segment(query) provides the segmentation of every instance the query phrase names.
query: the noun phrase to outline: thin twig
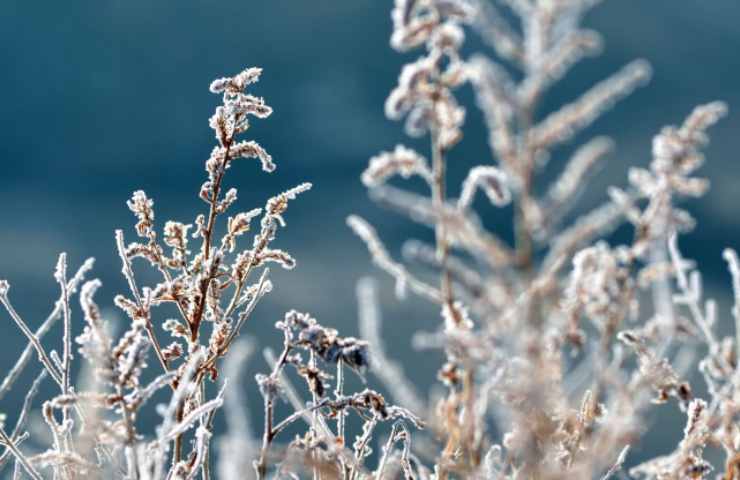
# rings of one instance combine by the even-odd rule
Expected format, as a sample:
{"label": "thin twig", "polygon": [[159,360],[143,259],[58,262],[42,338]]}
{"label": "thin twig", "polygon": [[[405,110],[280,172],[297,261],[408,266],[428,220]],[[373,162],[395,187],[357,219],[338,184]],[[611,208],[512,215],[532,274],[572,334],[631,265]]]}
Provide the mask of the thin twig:
{"label": "thin twig", "polygon": [[12,439],[8,437],[6,433],[2,427],[0,427],[0,439],[4,442],[8,449],[12,452],[16,459],[31,478],[35,480],[42,480],[41,476],[34,468],[29,461],[18,448],[16,444]]}
{"label": "thin twig", "polygon": [[[0,385],[0,401],[9,392],[15,382],[20,376],[23,370],[30,360],[34,347],[33,343],[29,342],[21,354],[16,363],[10,370]],[[35,333],[36,338],[41,339],[47,333],[60,317],[62,309],[62,302],[60,298],[55,304],[54,308]],[[67,291],[69,295],[75,292],[89,270],[93,268],[94,258],[88,258],[69,281],[67,284]]]}
{"label": "thin twig", "polygon": [[64,395],[68,395],[70,387],[70,376],[72,353],[71,313],[69,303],[69,293],[67,290],[67,267],[66,254],[62,253],[59,257],[56,274],[55,275],[61,290],[61,295],[64,325],[63,333],[62,380],[63,386],[62,390]]}
{"label": "thin twig", "polygon": [[[229,159],[230,150],[234,139],[229,138],[223,142],[224,154],[223,160],[219,166],[218,172],[212,187],[212,194],[209,200],[209,211],[207,225],[203,233],[202,254],[204,266],[210,258],[210,252],[215,221],[218,214],[217,207],[222,182]],[[212,280],[210,272],[206,272],[200,283],[200,299],[190,323],[191,331],[191,341],[195,342],[198,338],[200,326],[205,309],[207,294],[209,286]]]}
{"label": "thin twig", "polygon": [[[270,386],[268,384],[267,391],[263,393],[264,401],[264,426],[262,442],[259,459],[256,468],[258,478],[261,479],[265,477],[267,469],[267,455],[272,442],[276,434],[273,428],[274,418],[274,395]],[[287,360],[289,354],[292,349],[287,336],[286,337],[283,350],[280,356],[273,366],[273,369],[269,377],[266,381],[272,384],[276,384],[279,380],[283,368]]]}
{"label": "thin twig", "polygon": [[[115,235],[118,252],[122,262],[122,272],[129,285],[129,288],[139,309],[143,311],[143,304],[141,295],[137,286],[131,265],[130,259],[126,253],[124,235],[121,229],[115,231]],[[161,346],[158,340],[150,316],[146,320],[146,331],[154,349],[157,357],[165,373],[169,372],[169,368],[168,363],[164,356]]]}
{"label": "thin twig", "polygon": [[36,351],[39,359],[53,380],[58,384],[60,388],[64,388],[60,374],[54,366],[51,360],[44,349],[39,340],[30,329],[23,319],[19,315],[13,307],[10,302],[7,292],[2,292],[0,295],[0,301],[5,307],[11,317]]}
{"label": "thin twig", "polygon": [[[46,371],[43,368],[32,384],[25,396],[22,408],[15,426],[11,434],[11,438],[18,444],[29,436],[27,433],[22,433],[30,413],[33,400],[38,392],[40,385],[47,375]],[[5,466],[12,452],[8,449],[0,456],[0,473]]]}

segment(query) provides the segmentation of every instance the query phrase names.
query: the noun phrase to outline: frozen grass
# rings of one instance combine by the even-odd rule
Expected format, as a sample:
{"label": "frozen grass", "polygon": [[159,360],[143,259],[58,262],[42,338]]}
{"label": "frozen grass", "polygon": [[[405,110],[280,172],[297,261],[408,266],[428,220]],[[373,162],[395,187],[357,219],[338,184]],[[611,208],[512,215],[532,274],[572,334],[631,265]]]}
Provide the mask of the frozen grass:
{"label": "frozen grass", "polygon": [[[632,477],[658,479],[705,478],[716,470],[725,480],[740,478],[738,327],[734,336],[719,338],[715,326],[721,313],[703,294],[700,270],[680,254],[677,238],[694,228],[695,221],[676,202],[705,194],[709,182],[694,175],[702,163],[707,130],[727,112],[721,101],[697,107],[680,126],[666,127],[655,136],[650,168],[629,168],[624,185],[610,188],[604,205],[567,224],[568,214],[594,171],[613,147],[610,138],[596,137],[579,146],[562,171],[540,195],[533,186],[555,147],[571,141],[594,120],[649,79],[650,67],[640,59],[629,64],[554,112],[540,112],[541,98],[580,60],[599,53],[601,36],[579,25],[595,0],[395,0],[391,46],[400,52],[422,50],[420,57],[405,66],[384,107],[389,119],[404,120],[408,135],[430,139],[427,157],[401,144],[372,158],[362,178],[372,197],[434,230],[433,245],[409,238],[400,261],[383,245],[380,232],[360,217],[350,216],[347,223],[367,245],[373,262],[394,279],[397,296],[417,295],[438,307],[441,316],[407,342],[417,348],[440,350],[445,357],[435,385],[414,385],[404,373],[415,366],[399,363],[383,345],[382,309],[372,279],[357,282],[361,339],[343,336],[306,313],[291,310],[275,327],[283,335],[279,354],[262,347],[269,368],[245,389],[238,373],[254,348],[247,336],[257,303],[266,295],[283,294],[270,282],[268,264],[291,270],[297,261],[273,245],[285,226],[286,210],[312,185],[305,183],[270,198],[263,207],[235,213],[238,190],[225,187],[227,169],[253,158],[267,174],[276,168],[271,156],[256,142],[243,139],[251,118],[266,119],[272,112],[262,99],[245,92],[262,73],[257,67],[213,82],[209,89],[223,98],[210,121],[217,143],[205,164],[207,177],[198,194],[207,209],[188,224],[168,220],[158,229],[152,200],[140,190],[127,203],[137,219],[133,243],[118,229],[115,238],[129,292],[113,300],[128,318],[126,331],[114,337],[93,296],[101,282],[86,279],[93,265],[89,259],[71,276],[63,253],[54,272],[61,294],[47,321],[31,327],[12,306],[8,281],[0,281],[0,301],[29,343],[0,386],[0,397],[8,393],[34,357],[39,375],[27,392],[15,427],[0,426],[0,469],[15,461],[14,477],[49,478],[201,479],[282,478],[344,479],[543,479]],[[489,132],[491,161],[471,167],[461,186],[447,185],[447,157],[463,137],[466,110],[454,95],[466,83],[473,88]],[[686,413],[686,427],[673,452],[625,470],[631,446],[638,443],[657,404],[672,402]],[[509,244],[479,221],[484,203],[513,210],[515,241]],[[725,252],[737,304],[731,313],[740,324],[740,265],[735,251]],[[625,221],[635,230],[632,242],[613,246],[602,239]],[[478,34],[493,52],[468,55],[461,52],[468,32]],[[46,350],[40,339],[61,319],[63,334],[59,352]],[[143,434],[139,419],[145,409],[154,409],[162,417],[154,435]],[[159,283],[143,286],[134,271],[148,264],[160,277]],[[54,382],[59,392],[37,406],[35,396],[42,381]],[[708,394],[698,399],[689,381],[692,369],[701,373]],[[264,412],[247,412],[244,395],[262,395]],[[85,330],[74,340],[71,331],[79,314],[72,301],[77,292]],[[425,196],[397,186],[416,176],[429,192]],[[85,361],[82,378],[72,378],[76,350]],[[359,392],[347,389],[346,375],[358,375],[364,383]],[[703,456],[711,448],[725,457],[713,466]],[[222,413],[228,419],[225,431],[214,430],[214,419]],[[49,433],[41,434],[28,417],[42,417]],[[171,304],[178,317],[164,319],[158,307]],[[150,400],[163,390],[168,400],[156,406]]]}

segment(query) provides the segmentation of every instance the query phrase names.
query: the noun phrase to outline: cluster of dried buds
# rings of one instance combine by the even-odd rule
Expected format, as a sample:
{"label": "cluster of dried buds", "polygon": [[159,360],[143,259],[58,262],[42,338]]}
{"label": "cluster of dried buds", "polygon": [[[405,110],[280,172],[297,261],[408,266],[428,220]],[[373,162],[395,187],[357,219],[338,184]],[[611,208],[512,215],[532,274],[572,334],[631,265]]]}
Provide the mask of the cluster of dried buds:
{"label": "cluster of dried buds", "polygon": [[[294,366],[301,376],[305,378],[309,386],[309,390],[319,398],[324,397],[327,391],[327,386],[325,381],[332,376],[320,369],[315,359],[320,359],[327,364],[340,368],[339,364],[347,366],[362,375],[367,369],[369,365],[368,343],[352,337],[341,338],[336,330],[324,327],[308,314],[291,310],[285,314],[284,320],[276,322],[276,328],[284,332],[284,364],[289,364]],[[258,383],[263,386],[263,393],[268,393],[271,384],[269,377],[259,374]],[[310,356],[308,364],[296,350],[303,350],[308,352]]]}
{"label": "cluster of dried buds", "polygon": [[392,14],[394,29],[390,44],[398,51],[405,51],[426,43],[427,55],[405,66],[399,78],[399,83],[387,99],[385,107],[388,118],[399,119],[407,114],[406,129],[411,136],[420,136],[431,130],[438,132],[440,145],[447,150],[462,138],[461,128],[466,112],[453,97],[451,90],[465,82],[465,69],[458,53],[465,36],[459,24],[471,20],[474,9],[466,3],[440,0],[409,0],[397,2]]}
{"label": "cluster of dried buds", "polygon": [[[667,126],[653,139],[653,160],[650,165],[650,169],[636,168],[629,169],[629,181],[637,194],[631,194],[612,186],[609,192],[614,202],[619,205],[627,219],[637,228],[637,240],[632,248],[634,256],[642,256],[654,240],[665,240],[667,231],[686,232],[694,229],[695,221],[687,211],[674,206],[673,197],[702,197],[709,187],[708,180],[689,176],[704,163],[704,156],[699,149],[707,142],[706,131],[726,114],[727,106],[722,102],[713,102],[696,108],[687,118],[681,127]],[[646,199],[647,205],[642,211],[636,204],[637,199]]]}
{"label": "cluster of dried buds", "polygon": [[[389,404],[378,391],[367,389],[348,395],[344,393],[344,365],[362,376],[370,364],[368,343],[352,337],[340,337],[336,330],[324,327],[308,314],[292,310],[286,313],[284,319],[276,323],[276,328],[284,333],[283,350],[269,375],[257,374],[256,379],[263,397],[266,419],[260,458],[254,465],[259,478],[265,478],[271,463],[278,463],[278,472],[292,472],[297,475],[307,470],[326,475],[353,478],[363,472],[365,460],[371,453],[370,443],[377,423],[395,421],[390,442],[401,441],[408,445],[410,441],[404,422],[408,422],[418,428],[422,427],[421,420],[407,409]],[[280,422],[275,422],[275,400],[280,397],[291,400],[293,390],[283,372],[287,366],[292,366],[305,381],[313,400],[305,408],[293,400],[297,410]],[[277,460],[269,461],[272,443],[278,434],[302,417],[306,417],[310,428],[288,445],[287,449]],[[352,453],[345,449],[345,418],[351,410],[356,412],[363,421],[363,430],[354,443]],[[331,396],[328,382],[336,377],[336,386]],[[328,425],[329,421],[337,421],[336,434]],[[336,376],[326,371],[325,367],[334,367]],[[405,432],[405,437],[398,436],[397,428]],[[407,458],[401,462],[411,471]],[[309,356],[305,361],[300,351],[307,352]]]}
{"label": "cluster of dried buds", "polygon": [[336,330],[324,327],[317,323],[316,319],[307,314],[295,311],[291,311],[286,314],[284,321],[278,323],[276,327],[282,330],[288,330],[295,346],[311,351],[327,363],[334,364],[340,361],[351,368],[359,372],[365,372],[369,362],[367,342],[362,341],[352,337],[340,338]]}
{"label": "cluster of dried buds", "polygon": [[[634,282],[632,278],[629,260],[620,250],[613,250],[604,242],[600,242],[593,246],[580,251],[573,257],[573,267],[566,295],[572,314],[578,317],[582,311],[596,326],[607,342],[611,340],[622,322],[629,313],[636,315],[638,304]],[[582,338],[583,334],[572,329],[570,333]]]}

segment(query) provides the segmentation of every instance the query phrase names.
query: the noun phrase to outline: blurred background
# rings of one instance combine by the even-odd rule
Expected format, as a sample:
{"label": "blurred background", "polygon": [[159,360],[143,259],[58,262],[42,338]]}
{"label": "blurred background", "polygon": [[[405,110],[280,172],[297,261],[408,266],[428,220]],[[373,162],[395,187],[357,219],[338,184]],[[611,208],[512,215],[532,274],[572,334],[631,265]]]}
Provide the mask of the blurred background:
{"label": "blurred background", "polygon": [[[246,66],[263,66],[263,80],[251,90],[276,110],[268,120],[255,120],[249,134],[271,153],[279,168],[271,176],[260,171],[257,162],[239,162],[228,172],[227,185],[239,187],[239,211],[261,206],[267,197],[306,180],[315,188],[292,204],[276,246],[289,250],[299,261],[293,272],[275,272],[276,292],[265,299],[248,329],[263,344],[279,345],[280,335],[271,326],[289,307],[312,312],[322,323],[356,334],[355,282],[368,273],[380,278],[388,349],[413,365],[414,380],[429,384],[439,363],[433,354],[411,351],[409,337],[414,330],[435,328],[439,316],[432,307],[413,301],[399,302],[391,295],[392,283],[371,266],[364,246],[345,227],[345,216],[358,212],[373,222],[396,256],[404,237],[430,238],[429,232],[371,203],[358,178],[369,157],[402,141],[427,154],[426,143],[406,139],[400,125],[384,118],[383,103],[403,64],[417,55],[400,56],[389,48],[391,0],[363,0],[242,0],[202,1],[102,0],[94,2],[41,2],[37,0],[5,0],[0,3],[0,201],[0,278],[10,279],[15,306],[32,326],[41,324],[58,294],[52,275],[58,252],[67,251],[73,270],[89,255],[97,258],[95,273],[106,286],[97,296],[101,305],[112,305],[112,295],[125,290],[113,239],[113,229],[124,228],[133,240],[133,217],[124,204],[134,190],[143,189],[153,198],[160,227],[167,218],[189,223],[206,207],[196,196],[205,174],[203,165],[215,141],[206,121],[220,100],[206,89],[213,78],[236,73]],[[647,58],[654,67],[654,79],[556,154],[544,176],[555,174],[574,145],[598,133],[611,135],[618,147],[577,207],[581,213],[606,199],[606,186],[625,184],[627,166],[648,164],[651,138],[663,125],[679,123],[695,104],[721,98],[729,103],[731,115],[714,128],[703,173],[713,182],[709,195],[686,206],[699,220],[699,227],[681,240],[684,255],[700,261],[709,293],[720,298],[721,320],[729,325],[729,278],[720,254],[724,246],[740,247],[740,169],[736,151],[740,143],[740,4],[735,0],[610,0],[593,10],[585,24],[604,34],[604,55],[580,63],[546,99],[542,112],[558,107],[635,57]],[[452,195],[471,166],[491,161],[481,118],[467,86],[460,95],[468,107],[466,138],[450,157]],[[0,366],[12,363],[26,342],[4,313],[0,313]],[[485,223],[508,236],[507,215],[495,213]],[[676,433],[682,429],[682,420],[661,431]],[[483,48],[472,34],[469,49]],[[656,436],[648,448],[664,449]],[[257,401],[250,377],[250,397]],[[265,367],[258,355],[253,365]]]}

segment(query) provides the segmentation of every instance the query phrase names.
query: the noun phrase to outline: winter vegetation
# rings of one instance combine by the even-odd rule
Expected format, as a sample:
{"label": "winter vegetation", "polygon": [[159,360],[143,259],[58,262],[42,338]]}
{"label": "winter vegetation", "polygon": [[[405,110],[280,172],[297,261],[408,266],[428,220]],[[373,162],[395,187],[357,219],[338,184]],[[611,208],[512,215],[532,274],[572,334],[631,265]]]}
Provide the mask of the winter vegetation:
{"label": "winter vegetation", "polygon": [[[726,261],[736,306],[725,313],[703,294],[700,268],[680,253],[680,237],[692,231],[696,221],[678,203],[705,194],[709,181],[698,176],[709,129],[727,113],[722,101],[703,104],[654,136],[650,167],[625,169],[625,181],[608,189],[604,204],[572,221],[569,214],[614,143],[599,135],[578,146],[557,178],[541,178],[553,150],[568,142],[651,77],[651,68],[643,59],[630,62],[554,112],[540,109],[542,98],[577,62],[599,53],[602,41],[598,33],[581,27],[581,19],[599,0],[394,0],[392,49],[419,54],[402,71],[384,106],[388,119],[403,121],[407,135],[429,139],[427,152],[397,144],[371,158],[361,178],[373,200],[433,230],[433,243],[408,239],[399,255],[384,246],[383,233],[357,215],[346,222],[368,249],[368,258],[383,275],[357,280],[359,338],[346,336],[305,312],[291,310],[275,323],[274,343],[260,346],[265,371],[247,380],[239,373],[257,347],[249,332],[265,295],[291,295],[270,281],[270,268],[292,269],[297,261],[277,245],[289,218],[311,186],[305,182],[268,199],[262,208],[243,209],[226,175],[231,167],[276,171],[272,157],[256,141],[245,138],[252,120],[265,120],[273,111],[262,98],[250,94],[262,71],[254,67],[212,82],[209,90],[222,99],[209,121],[216,143],[205,164],[206,178],[198,194],[205,208],[188,223],[155,220],[154,201],[143,191],[135,191],[127,204],[136,220],[133,231],[116,230],[115,245],[129,290],[112,299],[127,321],[117,334],[97,302],[92,258],[73,269],[62,252],[54,271],[60,294],[52,313],[40,324],[31,324],[14,308],[9,280],[0,280],[1,315],[25,336],[27,346],[0,384],[0,399],[14,389],[25,389],[25,400],[0,425],[0,469],[13,478],[168,480],[268,478],[379,479],[740,479],[740,260],[733,249],[717,250]],[[392,280],[397,297],[420,296],[440,312],[407,342],[410,348],[442,352],[435,385],[418,385],[406,376],[414,366],[400,362],[385,348],[377,281]],[[461,185],[448,183],[447,159],[465,132],[466,108],[455,94],[471,86],[488,132],[490,159],[476,159]],[[646,420],[664,404],[675,404],[685,415],[685,428],[672,453],[640,463],[630,462],[630,450],[645,434]],[[481,211],[490,206],[512,210],[514,242],[484,224]],[[624,224],[634,233],[630,242],[612,245],[603,239]],[[467,35],[477,36],[491,50],[468,55],[464,47]],[[50,350],[41,339],[54,328],[63,331],[62,343]],[[142,425],[143,412],[152,410],[160,421],[154,430]],[[31,386],[17,382],[26,368],[39,372]],[[721,338],[717,325],[734,321],[736,334]],[[37,398],[43,381],[58,389],[51,398]],[[248,411],[246,398],[261,397],[263,411]],[[226,417],[226,429],[215,428],[217,416]]]}

